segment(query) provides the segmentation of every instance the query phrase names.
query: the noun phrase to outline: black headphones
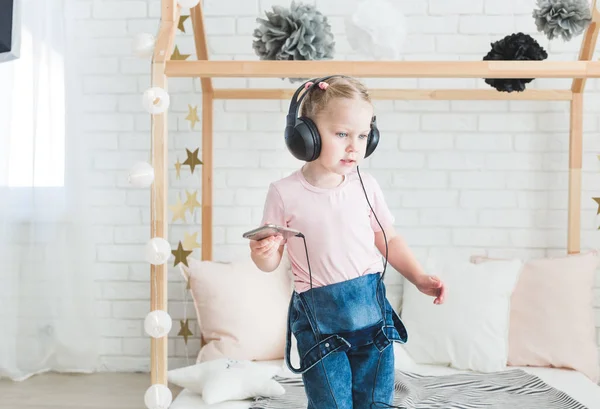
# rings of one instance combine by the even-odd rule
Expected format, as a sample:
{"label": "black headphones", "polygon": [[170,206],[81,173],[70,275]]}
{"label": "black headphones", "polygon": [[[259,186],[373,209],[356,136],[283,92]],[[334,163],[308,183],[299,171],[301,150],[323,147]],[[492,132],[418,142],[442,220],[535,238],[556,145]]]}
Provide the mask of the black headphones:
{"label": "black headphones", "polygon": [[[345,77],[341,75],[333,75],[309,81],[308,81],[298,88],[291,99],[289,110],[286,120],[285,137],[286,146],[295,158],[304,161],[310,162],[318,158],[321,150],[321,138],[316,125],[310,118],[304,117],[298,117],[298,112],[302,99],[316,86],[321,82],[336,76]],[[376,149],[379,139],[380,134],[376,124],[375,114],[371,120],[370,131],[368,137],[365,158],[371,155]],[[304,88],[306,84],[312,81],[312,83],[298,101],[297,97]]]}

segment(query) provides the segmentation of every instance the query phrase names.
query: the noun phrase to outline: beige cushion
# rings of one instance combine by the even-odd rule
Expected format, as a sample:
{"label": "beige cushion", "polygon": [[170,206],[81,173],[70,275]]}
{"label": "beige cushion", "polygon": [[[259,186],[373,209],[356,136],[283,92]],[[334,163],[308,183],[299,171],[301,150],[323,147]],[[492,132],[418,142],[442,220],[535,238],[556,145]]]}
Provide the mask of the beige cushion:
{"label": "beige cushion", "polygon": [[243,260],[227,263],[189,259],[189,272],[190,287],[201,332],[203,344],[196,362],[203,362],[221,358],[227,358],[239,360],[271,360],[283,358],[287,325],[287,314],[292,288],[292,282],[289,261],[284,251],[284,256],[278,268],[274,272],[266,273],[258,269],[249,257]]}
{"label": "beige cushion", "polygon": [[[593,289],[596,270],[600,262],[597,250],[585,253],[556,257],[527,260],[511,298],[509,333],[509,346],[508,365],[515,366],[555,367],[573,369],[583,373],[596,383],[600,377],[600,372],[593,303]],[[474,255],[471,260],[476,263],[492,259]]]}

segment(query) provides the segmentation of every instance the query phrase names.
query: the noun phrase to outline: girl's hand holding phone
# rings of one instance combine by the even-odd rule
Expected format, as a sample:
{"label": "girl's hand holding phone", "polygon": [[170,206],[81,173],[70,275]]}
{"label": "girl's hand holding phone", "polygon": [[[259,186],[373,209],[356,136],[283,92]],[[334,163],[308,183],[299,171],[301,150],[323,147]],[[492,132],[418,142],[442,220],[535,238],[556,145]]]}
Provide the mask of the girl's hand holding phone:
{"label": "girl's hand holding phone", "polygon": [[276,235],[267,237],[261,240],[250,240],[251,253],[258,258],[267,259],[271,257],[279,248],[282,242],[283,237],[280,233]]}

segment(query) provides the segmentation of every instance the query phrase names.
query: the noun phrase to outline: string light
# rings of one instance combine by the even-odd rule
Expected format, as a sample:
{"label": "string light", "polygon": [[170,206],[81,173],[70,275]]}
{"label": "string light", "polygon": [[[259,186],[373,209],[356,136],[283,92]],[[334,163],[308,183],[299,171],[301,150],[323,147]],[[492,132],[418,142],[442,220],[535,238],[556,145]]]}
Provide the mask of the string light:
{"label": "string light", "polygon": [[130,169],[128,177],[128,181],[131,186],[143,188],[149,187],[153,183],[155,175],[153,167],[149,163],[145,162],[138,162]]}
{"label": "string light", "polygon": [[144,323],[144,327],[146,334],[154,338],[161,338],[168,335],[172,327],[172,320],[170,316],[166,311],[162,310],[155,310],[148,313],[146,317]]}
{"label": "string light", "polygon": [[171,247],[168,241],[163,238],[159,237],[154,237],[146,244],[145,251],[145,258],[148,263],[155,265],[161,265],[167,262],[171,255]]}
{"label": "string light", "polygon": [[[157,309],[148,313],[144,321],[145,333],[155,339],[167,337],[172,327],[172,320],[167,311]],[[145,260],[152,265],[164,265],[172,254],[169,242],[164,237],[152,237],[145,246]],[[144,397],[144,403],[148,409],[168,409],[172,402],[172,391],[164,384],[157,383],[150,386],[146,391]],[[152,196],[156,197],[157,189],[154,180],[155,176],[153,166],[145,162],[138,162],[132,168],[129,174],[129,183],[136,187],[152,187]],[[145,109],[152,114],[161,114],[167,111],[170,104],[170,99],[168,93],[160,87],[152,87],[144,93],[142,100]],[[153,300],[158,300],[157,281],[158,270],[156,274],[151,274],[151,287],[153,291]],[[149,37],[139,36],[137,47],[141,49],[148,46]],[[157,220],[155,206],[151,206],[152,213],[151,217],[153,221]],[[151,157],[154,158],[155,148],[153,140],[151,146]],[[158,374],[158,359],[155,359],[154,373]]]}
{"label": "string light", "polygon": [[168,387],[162,384],[154,384],[149,387],[146,391],[144,397],[144,403],[148,409],[168,409],[172,402],[172,393]]}
{"label": "string light", "polygon": [[152,34],[146,33],[139,33],[134,36],[132,44],[132,51],[135,56],[139,58],[150,58],[153,54],[155,43],[155,38]]}
{"label": "string light", "polygon": [[148,113],[153,114],[161,114],[167,111],[169,107],[170,103],[170,96],[163,88],[159,87],[151,87],[145,91],[143,95],[142,102],[143,106]]}

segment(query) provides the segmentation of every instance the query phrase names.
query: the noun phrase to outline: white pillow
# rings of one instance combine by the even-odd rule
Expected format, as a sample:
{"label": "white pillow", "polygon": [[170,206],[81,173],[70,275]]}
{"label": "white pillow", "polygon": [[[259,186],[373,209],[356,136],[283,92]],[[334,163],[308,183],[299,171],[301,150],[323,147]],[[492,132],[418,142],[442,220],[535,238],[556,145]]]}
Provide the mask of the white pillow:
{"label": "white pillow", "polygon": [[272,378],[280,371],[279,365],[271,363],[258,363],[245,360],[218,359],[168,371],[168,378],[169,382],[200,395],[206,404],[214,404],[232,400],[241,400],[256,397],[272,397],[279,396],[285,393],[284,388]]}
{"label": "white pillow", "polygon": [[493,372],[505,369],[508,357],[508,341],[510,306],[510,298],[514,289],[522,267],[521,260],[507,260],[478,264],[473,264],[468,261],[439,264],[442,268],[434,272],[445,282],[447,293],[446,299],[443,305],[433,305],[433,297],[427,296],[418,291],[414,285],[407,282],[404,286],[402,318],[408,332],[408,342],[404,345],[407,351],[417,364],[447,365],[459,369],[481,372]]}
{"label": "white pillow", "polygon": [[414,372],[416,369],[416,362],[412,358],[407,352],[404,344],[395,342],[393,343],[395,362],[394,368],[405,372]]}

